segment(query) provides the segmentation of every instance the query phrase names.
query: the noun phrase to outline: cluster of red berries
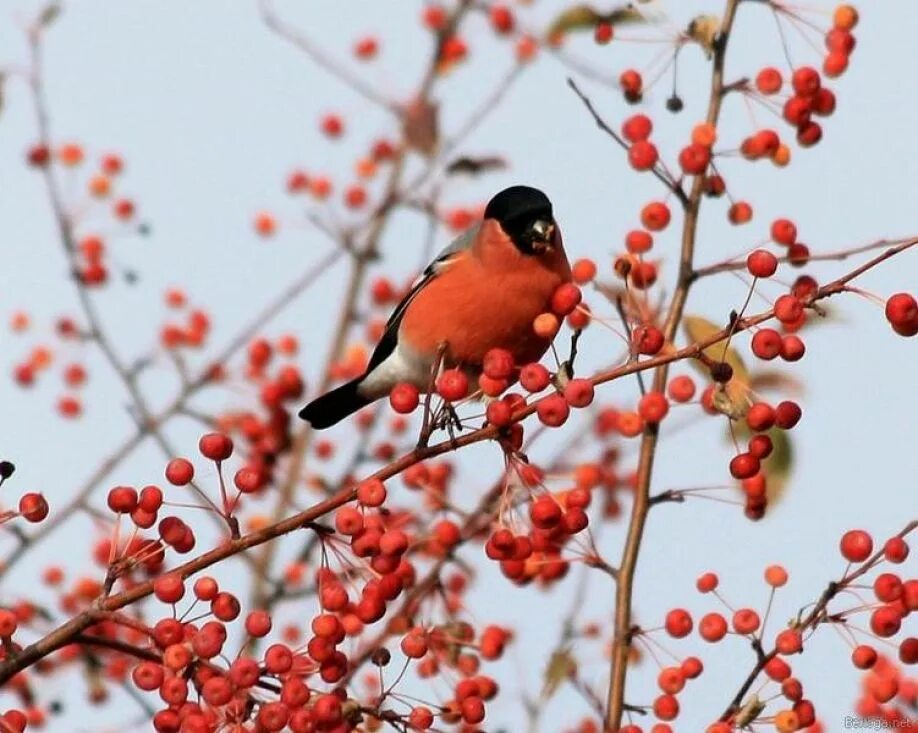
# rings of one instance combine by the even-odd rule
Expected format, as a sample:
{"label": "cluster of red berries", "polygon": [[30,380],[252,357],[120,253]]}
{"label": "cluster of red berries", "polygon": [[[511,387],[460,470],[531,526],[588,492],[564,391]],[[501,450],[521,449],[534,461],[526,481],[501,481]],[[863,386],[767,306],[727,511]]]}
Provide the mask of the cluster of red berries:
{"label": "cluster of red berries", "polygon": [[[537,580],[544,586],[565,576],[570,564],[561,554],[564,547],[573,537],[587,528],[590,520],[586,511],[593,499],[589,489],[577,487],[556,494],[544,493],[532,499],[529,505],[530,529],[524,533],[516,533],[505,527],[499,527],[491,533],[485,545],[485,552],[490,559],[499,561],[502,573],[516,583],[522,585]],[[529,472],[520,472],[524,475],[538,473],[534,467],[528,467]]]}
{"label": "cluster of red berries", "polygon": [[[83,410],[83,404],[76,391],[84,386],[88,378],[87,368],[81,363],[77,361],[61,364],[60,377],[68,391],[57,399],[57,409],[60,416],[70,419],[79,417]],[[47,372],[55,362],[55,350],[45,345],[33,346],[26,358],[13,367],[13,380],[21,387],[32,387],[43,372]],[[55,335],[59,340],[61,345],[77,340],[81,335],[75,323],[69,318],[63,317],[58,319],[55,329]],[[11,324],[14,333],[25,333],[31,325],[27,314],[21,311],[14,314]]]}
{"label": "cluster of red berries", "polygon": [[[367,184],[375,178],[383,164],[393,160],[396,156],[397,149],[395,144],[384,138],[380,138],[373,142],[366,153],[356,159],[353,168],[357,180],[342,188],[341,201],[348,210],[357,211],[364,209],[369,199]],[[328,174],[308,172],[299,168],[288,173],[285,184],[287,192],[292,196],[308,195],[313,201],[322,202],[328,201],[335,191],[335,184]],[[273,237],[278,232],[279,224],[277,216],[269,211],[259,211],[253,217],[252,226],[258,235],[265,238]],[[346,128],[344,119],[340,114],[328,113],[320,121],[320,129],[325,136],[334,141],[343,137]]]}
{"label": "cluster of red berries", "polygon": [[[780,694],[768,698],[776,705],[782,700],[785,707],[768,715],[778,733],[791,733],[818,725],[814,704],[804,697],[804,684],[795,676],[788,658],[803,651],[805,633],[812,627],[803,625],[799,618],[775,634],[772,651],[764,646],[762,673],[772,683],[780,686]],[[858,704],[859,715],[901,721],[904,712],[892,702],[898,695],[903,701],[914,700],[918,686],[867,642],[854,647],[851,659],[856,668],[871,671],[864,680],[863,695]],[[860,634],[871,634],[880,639],[889,639],[900,631],[904,619],[918,608],[918,580],[903,580],[895,573],[885,572],[876,575],[873,581],[874,604],[860,602],[850,610],[831,614],[832,623],[847,624],[850,616],[860,613],[870,613],[870,631],[849,627]],[[731,633],[753,639],[761,646],[768,614],[763,618],[754,608],[733,608],[718,594],[719,578],[714,572],[705,572],[696,580],[699,593],[714,595],[733,615],[730,619],[718,612],[708,612],[697,621],[698,636],[710,644],[718,643]],[[900,535],[886,541],[881,552],[875,553],[873,538],[864,530],[850,530],[841,537],[840,554],[851,564],[869,563],[860,570],[871,570],[882,561],[900,565],[908,558],[909,546]],[[680,711],[675,697],[683,688],[685,680],[699,675],[702,669],[700,661],[690,656],[680,667],[663,668],[657,680],[662,694],[653,705],[654,714],[662,721],[671,721]],[[706,729],[706,733],[726,733],[760,720],[768,703],[757,706],[744,705],[726,721],[714,723]],[[674,608],[667,613],[663,627],[670,637],[680,639],[689,636],[696,627],[690,612],[683,608]],[[918,639],[909,636],[898,643],[899,659],[902,665],[918,664]],[[773,592],[787,583],[789,574],[781,565],[772,565],[765,569],[764,579]],[[835,594],[852,582],[847,575],[835,585]],[[824,622],[825,617],[815,617],[814,626]],[[628,730],[641,731],[634,726]]]}
{"label": "cluster of red berries", "polygon": [[[116,154],[105,154],[99,157],[97,170],[89,174],[85,184],[88,195],[94,200],[103,201],[111,200],[111,213],[118,220],[125,222],[130,221],[135,215],[135,205],[130,199],[122,197],[111,199],[114,192],[114,182],[123,171],[124,165],[122,158]],[[26,157],[29,164],[37,168],[45,168],[55,162],[65,168],[76,169],[86,161],[86,154],[83,146],[76,143],[65,143],[53,150],[43,144],[36,145],[28,150]]]}

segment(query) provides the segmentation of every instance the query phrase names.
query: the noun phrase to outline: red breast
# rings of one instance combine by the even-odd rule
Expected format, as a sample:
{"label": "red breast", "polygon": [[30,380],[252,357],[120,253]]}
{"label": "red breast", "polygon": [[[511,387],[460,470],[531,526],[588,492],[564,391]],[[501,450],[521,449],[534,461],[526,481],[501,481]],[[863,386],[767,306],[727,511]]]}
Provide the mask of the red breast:
{"label": "red breast", "polygon": [[471,248],[446,266],[444,271],[423,288],[408,306],[398,336],[412,349],[424,355],[435,355],[441,342],[448,342],[450,362],[474,367],[480,365],[486,352],[497,347],[510,350],[519,365],[538,360],[548,348],[550,341],[536,336],[533,330],[533,320],[548,309],[551,297],[558,285],[571,280],[570,267],[563,248],[560,232],[556,229],[552,248],[541,254],[527,255],[518,250],[496,221],[485,220]]}

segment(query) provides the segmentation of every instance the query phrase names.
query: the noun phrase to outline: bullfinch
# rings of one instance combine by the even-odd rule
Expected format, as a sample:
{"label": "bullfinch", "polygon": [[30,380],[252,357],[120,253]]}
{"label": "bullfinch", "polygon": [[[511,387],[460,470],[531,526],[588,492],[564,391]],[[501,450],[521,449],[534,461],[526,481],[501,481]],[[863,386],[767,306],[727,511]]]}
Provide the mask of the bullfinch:
{"label": "bullfinch", "polygon": [[550,309],[550,300],[558,286],[571,280],[571,271],[549,198],[539,189],[520,185],[505,189],[492,198],[484,211],[483,220],[461,235],[426,268],[388,319],[382,338],[374,350],[364,374],[311,401],[298,415],[317,429],[328,428],[367,405],[389,394],[398,383],[408,383],[427,392],[438,359],[443,367],[458,367],[476,379],[487,351],[498,347],[511,352],[518,367],[541,359],[552,341],[534,333],[533,320]]}

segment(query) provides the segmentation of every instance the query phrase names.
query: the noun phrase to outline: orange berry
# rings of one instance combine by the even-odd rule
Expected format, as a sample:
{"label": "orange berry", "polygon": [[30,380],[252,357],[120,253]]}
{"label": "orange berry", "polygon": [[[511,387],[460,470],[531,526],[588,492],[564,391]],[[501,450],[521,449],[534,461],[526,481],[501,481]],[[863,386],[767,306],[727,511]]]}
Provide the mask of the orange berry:
{"label": "orange berry", "polygon": [[92,196],[101,198],[107,196],[111,190],[111,183],[109,178],[105,175],[101,174],[97,174],[90,179],[89,184],[89,190]]}
{"label": "orange berry", "polygon": [[855,7],[847,4],[844,4],[837,7],[833,15],[833,23],[835,27],[844,30],[851,30],[857,25],[859,18],[859,14]]}
{"label": "orange berry", "polygon": [[254,226],[257,233],[264,237],[268,237],[274,235],[276,231],[277,225],[275,217],[271,214],[267,212],[259,212],[255,217],[254,222]]}
{"label": "orange berry", "polygon": [[729,221],[735,225],[739,225],[747,223],[752,219],[753,212],[751,206],[746,202],[740,201],[733,204],[730,208],[728,214]]}
{"label": "orange berry", "polygon": [[553,339],[560,329],[560,322],[557,316],[552,313],[542,313],[533,320],[533,329],[537,336],[544,339]]}
{"label": "orange berry", "polygon": [[69,143],[61,146],[58,152],[58,158],[63,165],[72,167],[80,164],[84,158],[84,153],[82,147],[77,144]]}
{"label": "orange berry", "polygon": [[593,280],[597,272],[597,267],[595,263],[592,259],[583,258],[577,260],[572,267],[572,277],[575,283],[579,285],[583,285]]}
{"label": "orange berry", "polygon": [[702,123],[694,127],[692,134],[692,142],[709,148],[713,146],[717,139],[717,135],[716,128],[709,123]]}
{"label": "orange berry", "polygon": [[767,583],[774,588],[782,587],[788,581],[788,573],[781,565],[771,565],[765,569],[764,577]]}

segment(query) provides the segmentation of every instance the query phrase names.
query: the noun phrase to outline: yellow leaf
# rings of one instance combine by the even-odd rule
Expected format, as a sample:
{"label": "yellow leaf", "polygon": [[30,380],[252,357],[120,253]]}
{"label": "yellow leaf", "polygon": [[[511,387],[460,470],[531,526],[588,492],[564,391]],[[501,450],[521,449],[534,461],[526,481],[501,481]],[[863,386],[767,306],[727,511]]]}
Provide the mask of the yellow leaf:
{"label": "yellow leaf", "polygon": [[686,34],[703,48],[709,59],[713,54],[721,23],[718,17],[711,15],[699,15],[692,20],[687,27]]}
{"label": "yellow leaf", "polygon": [[771,369],[763,369],[753,373],[750,380],[750,388],[757,392],[768,390],[779,390],[784,394],[790,396],[800,396],[805,392],[803,382],[797,377],[785,372]]}
{"label": "yellow leaf", "polygon": [[549,27],[548,32],[549,36],[574,30],[592,29],[597,24],[603,20],[603,15],[589,5],[578,5],[567,9],[558,15]]}
{"label": "yellow leaf", "polygon": [[766,478],[767,498],[770,505],[777,503],[784,494],[793,465],[794,453],[792,441],[788,432],[778,428],[774,428],[767,433],[772,440],[773,448],[772,452],[763,463],[763,470]]}
{"label": "yellow leaf", "polygon": [[[725,342],[720,342],[703,349],[703,353],[714,362],[726,362],[733,370],[733,377],[719,391],[721,396],[715,395],[715,407],[724,414],[734,419],[744,417],[748,408],[748,392],[750,377],[747,367],[737,351],[731,346],[725,346]],[[723,330],[722,327],[700,316],[684,316],[683,321],[683,328],[690,342],[697,343],[704,341]],[[696,360],[691,360],[692,364],[706,376],[710,376],[708,370]]]}
{"label": "yellow leaf", "polygon": [[562,649],[554,652],[551,656],[545,671],[544,676],[542,695],[542,699],[548,699],[554,694],[563,682],[576,672],[577,667],[576,662],[568,649]]}
{"label": "yellow leaf", "polygon": [[630,4],[605,13],[599,11],[587,4],[573,6],[559,14],[548,28],[547,35],[551,37],[571,31],[593,30],[599,23],[607,23],[613,25],[620,25],[646,22],[646,18]]}

